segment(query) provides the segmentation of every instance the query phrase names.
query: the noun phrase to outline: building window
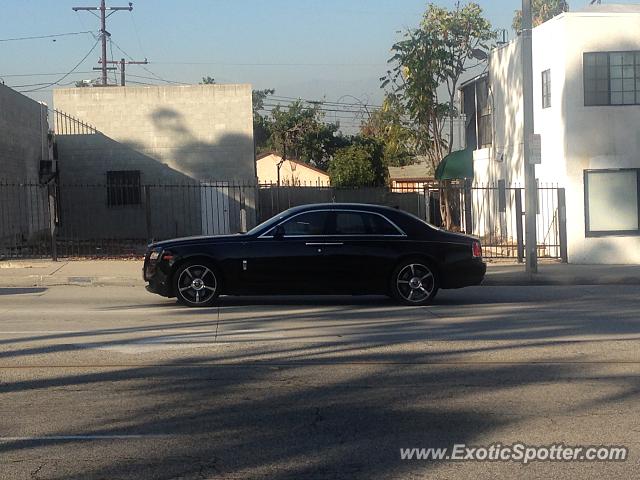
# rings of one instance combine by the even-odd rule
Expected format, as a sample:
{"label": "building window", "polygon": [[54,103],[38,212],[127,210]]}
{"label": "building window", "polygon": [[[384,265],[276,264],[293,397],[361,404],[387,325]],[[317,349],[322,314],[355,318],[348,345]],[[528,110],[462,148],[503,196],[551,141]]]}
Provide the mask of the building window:
{"label": "building window", "polygon": [[476,97],[478,117],[478,148],[484,148],[492,146],[492,108],[489,93],[488,77],[486,77],[476,83]]}
{"label": "building window", "polygon": [[640,105],[640,80],[640,52],[616,52],[584,53],[584,84],[585,106],[622,105]]}
{"label": "building window", "polygon": [[584,172],[585,200],[585,214],[586,236],[594,236],[640,234],[640,219],[639,215],[640,183],[639,175],[640,169],[622,169],[620,170],[588,170]]}
{"label": "building window", "polygon": [[107,202],[108,206],[116,206],[137,205],[141,204],[141,192],[140,171],[107,171]]}
{"label": "building window", "polygon": [[542,72],[542,107],[543,109],[551,107],[551,79],[550,70],[546,70]]}

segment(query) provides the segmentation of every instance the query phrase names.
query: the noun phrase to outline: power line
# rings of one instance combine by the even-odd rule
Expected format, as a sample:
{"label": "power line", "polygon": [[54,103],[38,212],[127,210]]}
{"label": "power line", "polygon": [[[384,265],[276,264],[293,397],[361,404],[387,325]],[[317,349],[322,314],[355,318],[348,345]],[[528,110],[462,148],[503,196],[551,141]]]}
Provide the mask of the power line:
{"label": "power line", "polygon": [[[19,74],[1,74],[0,76],[4,78],[19,77],[27,77],[46,76],[62,75],[66,72],[53,72],[51,73],[41,73]],[[83,74],[94,73],[91,71],[77,71],[79,72],[74,72],[74,74]]]}
{"label": "power line", "polygon": [[64,74],[61,78],[44,86],[36,88],[29,90],[22,91],[21,93],[27,93],[41,90],[54,85],[59,84],[63,80],[73,73],[89,56],[94,50],[98,44],[100,40],[98,39],[87,53],[68,73]]}
{"label": "power line", "polygon": [[19,41],[27,40],[44,39],[61,37],[85,34],[94,34],[94,31],[80,31],[78,32],[72,32],[57,34],[46,35],[36,36],[20,37],[12,38],[0,39],[0,42],[4,42]]}
{"label": "power line", "polygon": [[[350,113],[360,113],[358,114],[366,113],[366,110],[362,109],[358,110],[350,109],[325,108],[320,106],[317,110],[324,112]],[[290,108],[292,105],[271,104],[265,103],[264,106],[269,107],[275,108],[280,107]]]}
{"label": "power line", "polygon": [[[165,79],[156,74],[145,66],[142,66],[142,69],[153,76],[154,78],[163,82],[183,85],[186,83],[182,82],[179,82]],[[133,62],[133,58],[116,43],[118,42],[113,41],[113,43],[119,51],[127,57]],[[149,63],[151,63],[146,61],[145,65]]]}
{"label": "power line", "polygon": [[252,66],[279,67],[286,66],[297,67],[301,66],[318,67],[377,67],[386,66],[386,63],[372,64],[341,63],[240,63],[218,62],[154,62],[158,64],[175,65],[208,65],[231,66]]}
{"label": "power line", "polygon": [[[138,75],[128,74],[129,77],[131,77],[149,80],[154,80],[159,81],[159,79],[155,77],[142,76]],[[171,80],[162,79],[161,81],[174,84],[185,85],[185,83]]]}
{"label": "power line", "polygon": [[310,100],[299,98],[274,95],[269,95],[270,99],[287,101],[291,103],[298,101],[314,105],[346,106],[353,107],[358,107],[374,109],[380,109],[383,107],[380,105],[367,104],[366,102],[351,103],[349,102],[334,102],[323,100]]}

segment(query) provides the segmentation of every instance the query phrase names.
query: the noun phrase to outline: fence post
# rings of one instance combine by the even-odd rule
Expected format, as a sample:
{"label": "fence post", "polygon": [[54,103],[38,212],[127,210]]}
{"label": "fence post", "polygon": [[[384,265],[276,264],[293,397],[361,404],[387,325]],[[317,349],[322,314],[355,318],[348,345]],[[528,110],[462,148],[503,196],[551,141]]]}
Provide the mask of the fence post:
{"label": "fence post", "polygon": [[146,222],[147,242],[150,243],[153,241],[152,230],[151,204],[151,194],[149,185],[143,186],[145,197],[145,210]]}
{"label": "fence post", "polygon": [[517,246],[517,253],[518,263],[524,263],[524,249],[523,228],[523,224],[522,193],[522,188],[516,188],[515,191],[516,224]]}
{"label": "fence post", "polygon": [[568,250],[567,239],[566,216],[566,203],[565,188],[557,188],[558,196],[558,213],[559,233],[560,253],[561,261],[564,263],[568,263]]}
{"label": "fence post", "polygon": [[473,226],[472,203],[472,187],[471,180],[465,178],[464,185],[464,204],[465,226],[465,230],[467,234],[473,234]]}

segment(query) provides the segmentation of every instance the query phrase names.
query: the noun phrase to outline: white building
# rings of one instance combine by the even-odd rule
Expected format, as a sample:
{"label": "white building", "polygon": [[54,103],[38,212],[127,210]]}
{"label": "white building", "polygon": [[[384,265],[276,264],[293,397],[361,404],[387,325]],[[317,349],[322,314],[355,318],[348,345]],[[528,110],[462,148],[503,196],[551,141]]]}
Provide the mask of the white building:
{"label": "white building", "polygon": [[[554,183],[566,189],[568,250],[569,263],[640,263],[640,5],[603,5],[560,15],[533,30],[533,52],[535,131],[542,139],[542,163],[536,166],[536,176],[541,183]],[[523,122],[521,56],[521,38],[491,51],[487,73],[463,85],[463,111],[469,118],[466,134],[468,148],[474,148],[474,182],[479,183],[523,183]]]}

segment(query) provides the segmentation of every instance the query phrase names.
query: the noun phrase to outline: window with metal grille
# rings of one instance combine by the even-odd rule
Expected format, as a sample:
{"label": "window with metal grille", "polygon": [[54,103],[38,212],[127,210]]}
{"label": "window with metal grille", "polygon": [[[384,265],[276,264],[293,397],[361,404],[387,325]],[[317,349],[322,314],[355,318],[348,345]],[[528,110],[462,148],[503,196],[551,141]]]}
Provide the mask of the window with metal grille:
{"label": "window with metal grille", "polygon": [[542,109],[551,107],[551,79],[550,70],[546,70],[542,72]]}
{"label": "window with metal grille", "polygon": [[585,106],[622,105],[640,105],[640,52],[632,51],[624,52],[608,52],[584,53],[584,84]]}
{"label": "window with metal grille", "polygon": [[141,204],[141,192],[140,171],[107,171],[107,202],[108,206],[116,206],[137,205]]}

